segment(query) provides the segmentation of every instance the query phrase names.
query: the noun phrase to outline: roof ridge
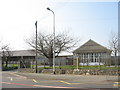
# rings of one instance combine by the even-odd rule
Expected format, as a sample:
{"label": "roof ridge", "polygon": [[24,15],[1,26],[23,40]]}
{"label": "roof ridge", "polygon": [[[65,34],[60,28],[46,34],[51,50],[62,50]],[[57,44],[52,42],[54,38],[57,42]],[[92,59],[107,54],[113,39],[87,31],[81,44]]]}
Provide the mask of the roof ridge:
{"label": "roof ridge", "polygon": [[[94,40],[90,39],[87,42],[80,46],[80,47],[73,51],[73,53],[81,49],[81,50],[88,50],[86,49],[88,46],[93,46],[93,47],[88,48],[89,50],[99,50],[102,49],[102,50],[105,49],[105,50],[111,51],[111,50],[105,47],[104,46],[94,41]],[[95,48],[93,48],[94,46],[97,46]],[[81,48],[82,48],[82,49]]]}
{"label": "roof ridge", "polygon": [[15,51],[34,51],[34,49],[31,49],[27,50],[10,50],[14,52]]}

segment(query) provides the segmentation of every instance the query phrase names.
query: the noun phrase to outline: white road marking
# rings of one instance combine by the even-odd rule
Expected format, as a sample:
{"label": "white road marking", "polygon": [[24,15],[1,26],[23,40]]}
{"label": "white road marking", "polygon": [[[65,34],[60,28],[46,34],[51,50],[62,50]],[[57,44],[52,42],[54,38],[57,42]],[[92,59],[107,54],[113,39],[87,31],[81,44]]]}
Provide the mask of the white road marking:
{"label": "white road marking", "polygon": [[55,86],[50,86],[38,85],[32,85],[36,87],[40,87],[53,88],[77,88],[75,87],[67,87]]}
{"label": "white road marking", "polygon": [[10,79],[10,81],[13,81],[13,77],[6,77]]}
{"label": "white road marking", "polygon": [[19,75],[14,73],[9,73],[11,74],[18,77],[22,78],[27,79],[27,77]]}

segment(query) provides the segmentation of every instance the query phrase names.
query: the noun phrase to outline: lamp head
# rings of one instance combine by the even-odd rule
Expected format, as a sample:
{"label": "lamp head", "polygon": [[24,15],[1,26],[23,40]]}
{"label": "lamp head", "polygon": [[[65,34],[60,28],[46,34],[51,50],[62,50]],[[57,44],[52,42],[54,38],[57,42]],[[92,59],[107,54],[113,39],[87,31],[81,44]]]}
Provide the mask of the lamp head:
{"label": "lamp head", "polygon": [[48,10],[50,10],[49,6],[47,9]]}

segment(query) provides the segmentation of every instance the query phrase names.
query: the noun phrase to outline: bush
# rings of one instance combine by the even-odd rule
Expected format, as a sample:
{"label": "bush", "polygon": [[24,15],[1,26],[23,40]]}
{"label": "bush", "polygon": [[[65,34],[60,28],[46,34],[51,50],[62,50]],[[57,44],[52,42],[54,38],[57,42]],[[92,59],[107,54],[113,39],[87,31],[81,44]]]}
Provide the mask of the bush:
{"label": "bush", "polygon": [[16,66],[13,67],[5,67],[1,70],[3,71],[7,71],[17,69],[19,68]]}

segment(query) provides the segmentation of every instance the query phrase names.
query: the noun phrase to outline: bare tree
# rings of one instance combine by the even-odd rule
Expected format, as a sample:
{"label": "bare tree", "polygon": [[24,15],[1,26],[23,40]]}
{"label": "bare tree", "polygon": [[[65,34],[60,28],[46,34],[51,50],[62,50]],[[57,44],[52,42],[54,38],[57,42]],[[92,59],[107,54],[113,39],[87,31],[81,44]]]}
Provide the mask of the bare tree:
{"label": "bare tree", "polygon": [[111,33],[111,37],[109,41],[110,48],[112,51],[112,55],[114,56],[114,60],[111,61],[112,64],[115,64],[116,67],[118,64],[118,58],[117,60],[118,50],[119,50],[118,47],[118,38],[117,34],[113,33]]}
{"label": "bare tree", "polygon": [[112,50],[112,54],[115,56],[117,56],[118,52],[118,37],[114,32],[111,36],[111,39],[109,41],[110,49]]}
{"label": "bare tree", "polygon": [[6,62],[5,67],[8,67],[8,61],[10,61],[10,57],[12,56],[12,51],[11,53],[9,45],[4,45],[2,46],[1,47],[2,59],[2,69],[4,66],[4,62]]}
{"label": "bare tree", "polygon": [[[45,34],[47,35],[40,33],[38,35],[38,46],[37,44],[38,49],[38,53],[46,57],[46,59],[47,57],[49,61],[49,65],[52,66],[53,58],[52,60],[53,56],[53,39],[54,41],[53,36],[52,34]],[[69,33],[58,33],[60,34],[56,35],[55,40],[55,57],[56,57],[63,51],[67,51],[76,46],[76,44],[80,41],[76,39],[76,41],[74,38],[70,37],[71,36],[67,34]],[[33,37],[31,38],[26,40],[28,44],[34,48],[35,50],[35,37]]]}

